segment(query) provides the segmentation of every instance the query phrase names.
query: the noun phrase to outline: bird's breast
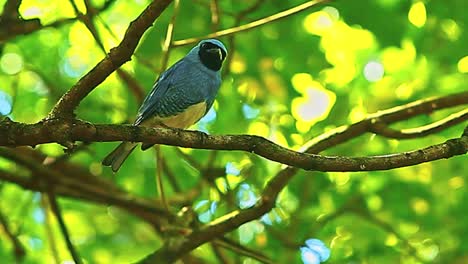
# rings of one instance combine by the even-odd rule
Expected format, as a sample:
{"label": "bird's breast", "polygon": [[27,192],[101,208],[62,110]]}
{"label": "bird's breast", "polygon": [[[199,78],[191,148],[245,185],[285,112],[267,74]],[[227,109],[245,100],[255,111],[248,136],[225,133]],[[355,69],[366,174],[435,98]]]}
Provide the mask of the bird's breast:
{"label": "bird's breast", "polygon": [[169,127],[176,128],[185,129],[191,126],[201,119],[205,115],[207,108],[206,102],[202,102],[192,105],[187,108],[182,112],[172,116],[162,117],[157,116],[148,122],[144,122],[144,126],[154,126],[161,123]]}

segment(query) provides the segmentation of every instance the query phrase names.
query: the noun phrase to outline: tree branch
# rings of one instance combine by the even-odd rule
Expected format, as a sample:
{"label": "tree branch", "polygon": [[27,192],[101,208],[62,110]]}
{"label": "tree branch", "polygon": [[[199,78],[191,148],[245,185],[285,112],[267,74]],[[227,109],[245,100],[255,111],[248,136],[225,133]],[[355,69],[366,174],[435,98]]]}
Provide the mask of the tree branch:
{"label": "tree branch", "polygon": [[[22,124],[6,119],[0,125],[0,146],[34,145],[55,142],[59,142],[66,145],[76,141],[92,142],[115,141],[125,141],[150,143],[202,149],[233,150],[244,151],[256,154],[270,160],[291,166],[307,170],[330,171],[357,171],[384,170],[413,165],[466,153],[466,138],[453,139],[437,145],[414,151],[398,154],[369,157],[333,157],[297,152],[278,145],[262,137],[251,135],[210,135],[197,131],[189,131],[167,128],[156,128],[138,127],[130,125],[104,125],[87,123],[77,120],[50,119],[34,124]],[[429,113],[437,109],[465,103],[468,99],[468,92],[425,101],[420,101],[373,114],[368,118],[349,127],[347,131],[352,131],[361,125],[366,131],[375,120],[386,122],[396,121],[423,113]],[[335,142],[339,135],[335,135]]]}
{"label": "tree branch", "polygon": [[0,23],[4,23],[7,20],[15,20],[20,21],[19,7],[20,7],[22,1],[20,0],[7,0],[4,5],[3,10],[3,12],[0,17]]}
{"label": "tree branch", "polygon": [[82,263],[81,259],[78,254],[71,241],[69,233],[62,216],[61,211],[56,199],[53,189],[50,185],[47,193],[48,195],[48,200],[50,204],[50,206],[59,224],[60,229],[62,233],[68,249],[73,259],[74,263],[78,264]]}
{"label": "tree branch", "polygon": [[[190,234],[180,246],[172,249],[166,244],[155,252],[142,259],[139,263],[152,263],[153,260],[162,259],[172,261],[192,250],[200,245],[229,232],[248,222],[259,218],[272,209],[274,206],[278,195],[292,178],[297,171],[296,167],[288,167],[282,170],[269,181],[262,193],[261,198],[255,206],[242,210],[237,210],[216,219],[202,228]],[[443,97],[421,100],[401,106],[378,112],[361,121],[349,126],[343,126],[322,135],[313,140],[304,148],[307,153],[317,153],[323,150],[347,141],[365,133],[369,132],[372,121],[378,118],[388,124],[413,117],[417,115],[430,113],[436,110],[468,103],[468,91]],[[468,149],[468,128],[466,128],[460,140],[462,141],[465,149],[465,154]],[[425,151],[421,149],[421,155]]]}
{"label": "tree branch", "polygon": [[64,117],[69,118],[74,116],[73,111],[79,104],[95,87],[101,83],[114,71],[126,62],[130,60],[132,55],[145,31],[151,26],[155,20],[165,9],[172,1],[170,0],[154,0],[130,25],[127,30],[121,43],[116,47],[110,50],[106,57],[102,60],[90,71],[77,82],[59,101],[55,106],[49,115],[49,118]]}
{"label": "tree branch", "polygon": [[240,32],[249,30],[263,25],[271,22],[279,20],[298,13],[306,10],[312,7],[326,3],[332,0],[313,0],[315,1],[310,1],[289,9],[261,19],[242,25],[208,34],[204,36],[191,38],[180,40],[174,41],[172,45],[174,47],[187,45],[195,43],[203,39],[212,38],[217,38],[234,34]]}
{"label": "tree branch", "polygon": [[[138,198],[115,187],[105,183],[99,178],[90,181],[85,172],[69,164],[69,166],[62,166],[53,163],[54,167],[45,166],[40,162],[36,161],[31,153],[25,156],[15,151],[0,148],[0,156],[4,157],[27,168],[33,173],[33,177],[28,177],[20,175],[16,175],[6,171],[0,170],[0,179],[17,184],[22,188],[47,193],[47,184],[53,184],[55,193],[61,195],[108,205],[113,205],[123,209],[141,218],[156,227],[160,225],[161,219],[168,219],[169,217],[162,208],[161,201]],[[172,199],[173,203],[186,203],[187,199],[192,199],[194,192],[185,192],[186,197],[182,197],[176,196]],[[66,175],[61,173],[67,171]],[[75,175],[74,171],[78,172]]]}
{"label": "tree branch", "polygon": [[[464,154],[466,153],[467,143],[465,137],[449,140],[444,143],[413,151],[403,153],[380,156],[360,157],[352,157],[324,156],[313,154],[297,152],[278,145],[260,136],[248,135],[208,135],[199,131],[187,131],[168,128],[157,128],[137,127],[130,125],[94,125],[76,120],[71,126],[65,120],[57,119],[30,125],[11,122],[7,125],[9,132],[4,140],[0,139],[0,145],[6,146],[29,145],[66,141],[102,142],[106,141],[126,141],[151,143],[199,149],[234,150],[249,152],[279,163],[307,170],[324,171],[364,171],[385,170],[403,167]],[[57,131],[64,133],[58,136]],[[56,133],[49,133],[55,129]]]}
{"label": "tree branch", "polygon": [[[74,0],[70,0],[70,3],[72,6],[76,15],[79,19],[87,28],[104,54],[106,54],[106,50],[103,42],[101,38],[95,25],[95,13],[94,9],[89,0],[84,1],[87,11],[85,15],[80,12]],[[138,102],[142,102],[144,98],[144,90],[138,83],[134,77],[123,69],[119,68],[115,70],[119,77],[126,85],[136,98]]]}
{"label": "tree branch", "polygon": [[18,238],[12,231],[10,228],[6,218],[0,210],[0,224],[3,228],[4,232],[13,245],[14,253],[15,257],[18,262],[21,262],[25,256],[26,252],[23,246]]}
{"label": "tree branch", "polygon": [[446,128],[465,121],[468,120],[468,108],[458,112],[450,115],[447,117],[433,123],[423,126],[415,128],[399,130],[396,130],[389,127],[384,123],[376,119],[371,126],[371,131],[377,134],[388,138],[401,139],[407,139],[421,137],[441,131]]}

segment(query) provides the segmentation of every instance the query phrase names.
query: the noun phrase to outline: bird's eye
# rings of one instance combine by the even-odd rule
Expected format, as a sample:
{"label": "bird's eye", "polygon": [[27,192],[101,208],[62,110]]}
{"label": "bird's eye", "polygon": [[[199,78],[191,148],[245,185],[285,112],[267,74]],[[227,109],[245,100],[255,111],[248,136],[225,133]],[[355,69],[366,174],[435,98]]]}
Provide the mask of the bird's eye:
{"label": "bird's eye", "polygon": [[207,43],[204,43],[200,46],[204,49],[206,49],[208,45]]}

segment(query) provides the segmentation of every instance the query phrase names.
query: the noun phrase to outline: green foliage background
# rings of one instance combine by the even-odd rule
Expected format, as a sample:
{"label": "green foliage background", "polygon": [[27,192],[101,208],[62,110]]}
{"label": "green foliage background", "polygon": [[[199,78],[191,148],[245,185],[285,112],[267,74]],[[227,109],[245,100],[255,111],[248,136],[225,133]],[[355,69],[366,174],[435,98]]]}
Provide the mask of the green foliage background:
{"label": "green foliage background", "polygon": [[[436,1],[372,0],[359,1],[341,0],[251,30],[220,39],[228,46],[231,65],[225,65],[224,81],[210,117],[194,127],[215,134],[258,134],[289,148],[298,149],[312,138],[335,127],[359,121],[367,114],[430,96],[439,96],[466,90],[468,65],[468,18],[465,0]],[[358,173],[325,173],[300,171],[281,194],[275,209],[263,219],[246,224],[231,234],[232,238],[273,258],[278,263],[300,263],[299,246],[310,237],[319,238],[332,248],[329,263],[418,263],[422,261],[445,263],[463,263],[468,260],[468,224],[466,156],[389,171]],[[31,123],[41,120],[65,92],[104,56],[86,27],[79,21],[54,28],[48,28],[1,43],[0,68],[0,90],[11,97],[12,111],[9,115],[15,121]],[[202,166],[228,168],[226,175],[215,179],[213,186],[172,147],[161,147],[163,155],[184,191],[202,187],[193,204],[206,221],[222,215],[257,198],[266,181],[281,169],[280,165],[246,153],[218,152],[212,164],[207,164],[212,151],[182,149]],[[148,224],[113,207],[98,206],[82,201],[62,198],[60,202],[71,237],[81,256],[89,263],[126,263],[137,260],[161,245],[162,241]],[[2,183],[0,208],[27,251],[26,263],[49,263],[53,260],[45,222],[46,214],[41,203],[41,194],[23,190],[13,184]],[[94,175],[111,179],[131,193],[144,197],[156,197],[154,150],[133,153],[116,176],[100,165],[102,158],[114,147],[115,143],[92,143],[89,148],[72,155],[71,161],[86,168]],[[96,123],[130,123],[140,104],[121,80],[114,73],[82,102],[77,112],[79,118]],[[428,137],[402,141],[390,140],[369,134],[323,153],[331,155],[361,156],[395,153],[432,145],[461,135],[463,123]],[[169,7],[145,35],[132,60],[124,66],[148,92],[158,74],[162,55],[161,48],[172,12]],[[98,16],[96,24],[107,50],[118,44],[128,25],[148,4],[146,0],[120,1]],[[176,40],[205,35],[213,31],[208,1],[182,1],[174,32]],[[24,18],[40,18],[43,24],[76,15],[68,1],[23,0],[20,10]],[[219,29],[232,27],[236,23],[234,15],[252,5],[251,1],[219,1],[221,13]],[[302,3],[295,1],[264,1],[255,11],[248,14],[241,24],[276,13]],[[422,125],[447,117],[452,110],[419,117],[398,124],[394,128],[408,128]],[[373,60],[384,67],[385,75],[377,81],[369,81],[364,75],[365,66]],[[4,264],[14,262],[11,245],[0,230],[0,258]],[[52,218],[53,235],[61,260],[71,259]],[[193,253],[208,263],[218,263],[209,246],[202,246]],[[60,144],[47,144],[36,148],[53,157],[64,155]],[[185,55],[192,46],[184,46],[171,49],[169,66]],[[0,167],[13,172],[26,172],[23,168],[0,158]],[[257,263],[252,260],[227,253],[239,263]],[[217,207],[213,215],[205,214],[213,201]],[[317,114],[310,118],[300,108]],[[104,1],[96,0],[91,3],[98,8]],[[104,22],[113,31],[117,39],[104,27]],[[426,20],[421,12],[421,4],[426,9]],[[168,196],[178,195],[168,188]],[[76,2],[84,12],[84,3]]]}

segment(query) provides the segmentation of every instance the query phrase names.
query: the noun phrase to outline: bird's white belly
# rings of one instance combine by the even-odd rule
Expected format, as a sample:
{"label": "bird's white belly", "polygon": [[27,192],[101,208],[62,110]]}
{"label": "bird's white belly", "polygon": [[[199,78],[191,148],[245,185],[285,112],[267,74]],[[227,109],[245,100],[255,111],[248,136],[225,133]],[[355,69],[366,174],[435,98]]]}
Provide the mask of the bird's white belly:
{"label": "bird's white belly", "polygon": [[206,111],[206,105],[205,101],[200,103],[196,104],[189,107],[183,112],[173,116],[165,117],[156,117],[149,120],[143,123],[144,126],[157,126],[158,124],[162,124],[169,127],[176,128],[185,129],[189,127],[194,124],[203,117]]}

